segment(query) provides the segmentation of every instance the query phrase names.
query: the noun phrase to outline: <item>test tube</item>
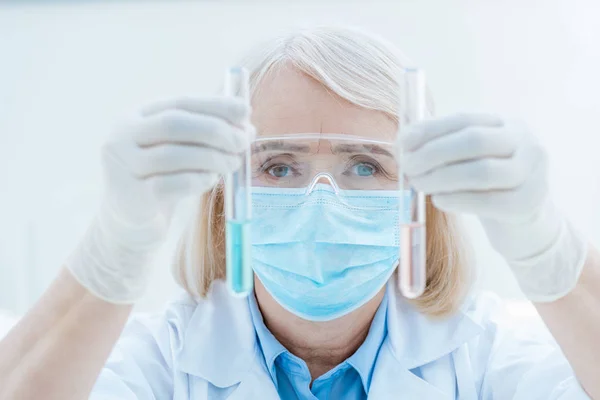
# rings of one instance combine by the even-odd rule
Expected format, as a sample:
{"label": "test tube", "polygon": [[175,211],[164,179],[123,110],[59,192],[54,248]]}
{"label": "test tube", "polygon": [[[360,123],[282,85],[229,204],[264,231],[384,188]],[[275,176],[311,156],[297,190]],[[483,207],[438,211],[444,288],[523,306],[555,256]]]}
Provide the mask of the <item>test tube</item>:
{"label": "test tube", "polygon": [[[401,195],[400,206],[400,245],[398,282],[402,294],[408,298],[417,298],[424,292],[426,284],[426,205],[424,193],[416,191],[412,188],[405,186],[405,180],[401,177],[400,182]],[[422,120],[426,114],[426,87],[424,70],[412,68],[405,70],[401,82],[401,98],[399,134],[402,135],[407,125]],[[399,164],[400,172],[399,176],[403,177],[401,159]],[[410,190],[409,196],[405,196],[405,190]],[[401,148],[401,155],[405,149]],[[408,206],[405,202],[409,202]]]}
{"label": "test tube", "polygon": [[[251,266],[251,247],[250,228],[251,218],[250,177],[250,146],[243,153],[242,166],[233,173],[224,175],[224,201],[226,224],[226,271],[227,283],[231,293],[235,296],[245,297],[253,290],[253,274]],[[233,67],[226,71],[224,90],[226,96],[240,97],[249,102],[249,75],[245,68]]]}

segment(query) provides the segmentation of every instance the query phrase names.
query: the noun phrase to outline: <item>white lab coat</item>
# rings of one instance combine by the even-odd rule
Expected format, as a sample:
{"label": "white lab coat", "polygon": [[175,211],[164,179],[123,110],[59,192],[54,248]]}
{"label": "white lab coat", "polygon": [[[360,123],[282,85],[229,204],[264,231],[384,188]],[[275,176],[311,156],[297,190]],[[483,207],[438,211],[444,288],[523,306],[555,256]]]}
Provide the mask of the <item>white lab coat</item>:
{"label": "white lab coat", "polygon": [[[523,335],[504,331],[497,318],[499,299],[481,295],[471,301],[456,315],[444,320],[432,320],[419,313],[404,301],[391,283],[388,287],[388,335],[380,349],[373,375],[369,399],[466,400],[484,399],[517,400],[589,399],[576,380],[567,361],[550,338],[528,332]],[[256,341],[247,301],[229,296],[224,282],[215,282],[207,299],[196,302],[186,297],[171,304],[162,315],[132,321],[127,327],[96,384],[91,399],[127,400],[132,399],[186,399],[279,400],[276,389],[266,369]]]}

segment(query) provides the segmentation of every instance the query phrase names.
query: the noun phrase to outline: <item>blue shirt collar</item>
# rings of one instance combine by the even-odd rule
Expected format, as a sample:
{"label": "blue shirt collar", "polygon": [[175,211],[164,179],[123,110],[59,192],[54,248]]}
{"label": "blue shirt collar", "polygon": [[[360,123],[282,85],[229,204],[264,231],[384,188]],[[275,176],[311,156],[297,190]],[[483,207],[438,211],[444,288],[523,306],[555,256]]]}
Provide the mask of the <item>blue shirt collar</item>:
{"label": "blue shirt collar", "polygon": [[[377,356],[379,349],[387,334],[386,318],[388,303],[387,289],[384,297],[374,317],[366,339],[356,352],[344,362],[355,368],[361,379],[365,393],[369,393],[369,390]],[[251,317],[267,368],[274,382],[277,382],[275,362],[280,355],[289,353],[287,349],[278,341],[265,325],[254,294],[251,294],[248,298]]]}
{"label": "blue shirt collar", "polygon": [[353,366],[360,376],[366,393],[369,393],[370,386],[376,359],[380,348],[387,334],[387,328],[386,321],[388,301],[387,289],[385,294],[372,322],[366,339],[356,352],[346,361]]}
{"label": "blue shirt collar", "polygon": [[264,358],[268,370],[274,382],[277,382],[276,376],[275,363],[278,356],[288,351],[274,336],[268,329],[265,324],[261,313],[258,307],[257,301],[253,291],[248,297],[249,307],[252,321]]}

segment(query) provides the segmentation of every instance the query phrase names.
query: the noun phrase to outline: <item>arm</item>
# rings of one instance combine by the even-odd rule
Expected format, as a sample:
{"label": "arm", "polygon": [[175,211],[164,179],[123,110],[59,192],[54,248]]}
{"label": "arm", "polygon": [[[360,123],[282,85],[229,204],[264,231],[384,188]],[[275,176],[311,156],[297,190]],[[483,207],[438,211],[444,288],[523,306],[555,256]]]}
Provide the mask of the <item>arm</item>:
{"label": "arm", "polygon": [[596,249],[590,247],[581,275],[575,288],[567,295],[553,302],[543,303],[535,303],[537,310],[566,356],[574,370],[581,385],[592,398],[600,400],[600,267],[600,255]]}
{"label": "arm", "polygon": [[478,303],[483,310],[486,333],[480,344],[481,353],[475,352],[482,362],[482,381],[479,393],[479,399],[492,400],[500,399],[521,400],[590,400],[589,394],[584,390],[573,368],[559,347],[555,339],[544,325],[541,319],[535,318],[525,321],[514,320],[500,299],[491,296],[492,301],[482,301]]}
{"label": "arm", "polygon": [[[521,124],[508,123],[495,116],[475,114],[461,115],[421,122],[400,140],[405,149],[404,166],[405,173],[414,187],[430,195],[434,205],[444,211],[475,214],[479,219],[493,248],[505,259],[525,295],[536,305],[541,315],[571,364],[580,383],[590,395],[600,398],[599,383],[595,380],[600,374],[600,360],[598,346],[600,335],[600,263],[597,251],[589,248],[586,240],[553,204],[547,182],[547,155],[538,140]],[[515,381],[533,388],[558,390],[553,374],[559,374],[562,380],[568,380],[565,357],[557,351],[558,357],[552,355],[553,362],[536,357],[536,350],[531,351],[525,356],[519,356],[519,351],[514,352],[516,356],[509,360],[499,351],[490,363],[496,370],[499,364],[505,370],[527,371]],[[500,348],[506,349],[520,346],[520,341],[510,344],[510,336]],[[504,384],[500,378],[498,387],[509,391],[510,383]]]}
{"label": "arm", "polygon": [[63,270],[47,291],[37,303],[9,333],[0,343],[0,399],[82,399],[87,397],[112,348],[117,340],[132,308],[130,305],[117,305],[106,302],[93,295],[80,285],[67,271]]}
{"label": "arm", "polygon": [[[45,294],[0,344],[0,399],[80,399],[87,398],[136,301],[142,296],[151,271],[153,256],[163,242],[168,229],[171,212],[181,198],[206,192],[218,181],[220,175],[234,171],[240,164],[239,152],[248,147],[250,138],[241,127],[249,111],[249,106],[232,98],[194,99],[187,98],[153,105],[131,122],[104,146],[102,159],[106,185],[105,197],[99,212],[85,236],[66,263],[66,267]],[[108,371],[101,394],[105,398],[124,399],[148,398],[148,394],[163,398],[170,385],[163,379],[160,384],[140,371],[161,365],[161,377],[169,369],[156,352],[127,345],[127,350],[137,352],[122,365],[119,373]]]}

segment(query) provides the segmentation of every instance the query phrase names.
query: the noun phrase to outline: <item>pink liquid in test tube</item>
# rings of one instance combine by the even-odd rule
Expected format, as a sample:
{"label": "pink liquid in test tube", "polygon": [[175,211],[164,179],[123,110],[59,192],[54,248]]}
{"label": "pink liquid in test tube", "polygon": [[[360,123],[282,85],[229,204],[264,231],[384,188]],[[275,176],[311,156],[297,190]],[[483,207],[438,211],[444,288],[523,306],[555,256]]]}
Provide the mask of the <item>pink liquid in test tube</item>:
{"label": "pink liquid in test tube", "polygon": [[[403,192],[407,190],[411,192],[410,200],[405,200],[401,202],[400,248],[398,282],[401,292],[407,298],[418,298],[426,289],[426,210],[425,195],[409,187],[405,188],[404,179],[400,179],[400,188]],[[401,80],[400,124],[398,133],[402,135],[407,124],[412,124],[424,118],[426,113],[426,89],[424,72],[419,69],[406,69]],[[402,163],[400,159],[400,173],[402,177]],[[403,204],[407,201],[411,204]]]}
{"label": "pink liquid in test tube", "polygon": [[401,291],[404,296],[408,298],[415,298],[421,295],[424,290],[426,281],[425,256],[425,226],[421,222],[401,225],[401,240],[400,259],[399,282]]}

